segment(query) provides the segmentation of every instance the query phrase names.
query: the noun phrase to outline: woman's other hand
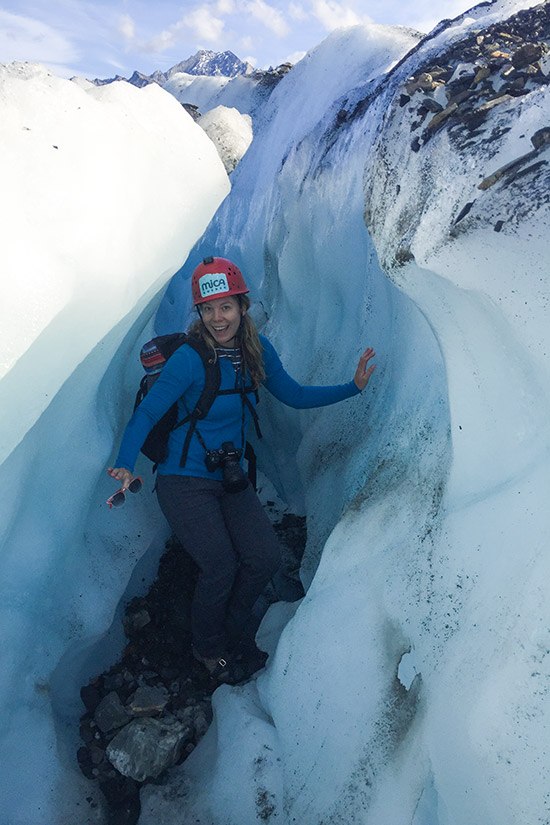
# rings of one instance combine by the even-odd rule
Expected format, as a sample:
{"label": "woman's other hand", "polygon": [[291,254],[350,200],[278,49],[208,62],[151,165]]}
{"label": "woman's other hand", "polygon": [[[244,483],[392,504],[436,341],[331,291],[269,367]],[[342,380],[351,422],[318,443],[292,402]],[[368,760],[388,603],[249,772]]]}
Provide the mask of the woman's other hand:
{"label": "woman's other hand", "polygon": [[132,481],[134,477],[132,473],[125,468],[108,468],[107,473],[121,483],[121,489],[126,490]]}
{"label": "woman's other hand", "polygon": [[367,366],[369,361],[375,356],[375,351],[369,346],[360,357],[354,377],[354,382],[360,391],[364,390],[368,383],[371,376],[375,369],[375,365]]}

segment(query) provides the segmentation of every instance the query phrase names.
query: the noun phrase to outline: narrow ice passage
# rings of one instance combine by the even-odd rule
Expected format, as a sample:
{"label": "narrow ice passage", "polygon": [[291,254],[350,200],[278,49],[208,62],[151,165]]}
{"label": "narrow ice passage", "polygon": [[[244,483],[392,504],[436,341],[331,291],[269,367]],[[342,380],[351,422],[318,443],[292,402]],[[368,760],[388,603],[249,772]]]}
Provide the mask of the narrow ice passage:
{"label": "narrow ice passage", "polygon": [[[411,644],[411,615],[403,615],[403,605],[414,604],[429,582],[438,507],[450,459],[449,424],[445,367],[432,329],[412,302],[390,283],[381,269],[364,223],[364,136],[359,128],[335,143],[324,121],[289,149],[280,145],[281,131],[289,126],[282,108],[255,149],[254,143],[234,176],[233,190],[182,271],[172,282],[157,316],[157,331],[169,331],[189,306],[186,298],[191,261],[214,251],[236,259],[254,285],[254,296],[263,306],[265,334],[273,341],[289,371],[302,383],[332,383],[348,379],[359,351],[373,345],[380,364],[367,397],[328,409],[296,413],[263,396],[261,403],[263,441],[257,445],[262,466],[289,502],[308,513],[308,545],[301,575],[309,591],[293,617],[275,605],[261,628],[271,646],[278,628],[286,624],[269,668],[254,685],[235,691],[220,689],[215,698],[216,723],[173,781],[185,798],[185,815],[206,822],[255,822],[260,799],[267,797],[276,817],[285,822],[358,821],[359,811],[376,805],[375,793],[367,789],[385,773],[384,766],[398,759],[404,773],[414,775],[404,792],[413,811],[427,779],[426,758],[417,759],[411,748],[415,733],[417,689],[408,694],[397,680],[398,661]],[[172,822],[168,789],[148,788],[143,791],[143,823]],[[246,778],[238,801],[231,791],[238,776]],[[395,802],[395,817],[403,809]]]}
{"label": "narrow ice passage", "polygon": [[[311,527],[303,576],[309,592],[282,632],[271,666],[251,688],[217,692],[215,727],[167,788],[145,791],[143,823],[174,823],[169,795],[181,792],[187,816],[209,823],[257,822],[258,800],[267,794],[276,821],[438,825],[517,825],[548,817],[544,770],[547,758],[548,601],[542,584],[548,580],[548,473],[546,276],[547,173],[536,185],[524,178],[511,190],[502,185],[479,196],[478,182],[508,160],[526,151],[525,140],[543,126],[548,109],[548,85],[492,114],[477,141],[459,124],[411,146],[421,95],[407,107],[400,102],[407,79],[446,56],[445,49],[483,25],[483,8],[409,57],[377,91],[363,65],[362,85],[325,101],[325,114],[296,133],[280,87],[270,100],[277,110],[235,174],[233,190],[193,254],[222,250],[259,279],[256,290],[266,312],[265,330],[300,380],[320,382],[339,379],[362,344],[374,345],[381,367],[366,405],[295,415],[263,400],[269,444],[288,431],[289,460],[282,447],[260,450],[280,489],[309,514]],[[411,705],[397,679],[398,662],[412,645],[421,681]],[[315,53],[283,89],[288,94],[294,79],[295,104],[306,109],[307,91],[299,82],[314,70]],[[185,287],[186,269],[171,287],[158,321],[167,321]],[[499,2],[492,5],[487,25],[497,25],[516,9]],[[458,229],[453,224],[475,193],[476,203]],[[263,625],[266,633],[283,618],[274,610]],[[236,799],[230,788],[245,776],[244,793]]]}
{"label": "narrow ice passage", "polygon": [[[18,179],[52,194],[50,175],[63,182],[66,199],[4,201],[6,271],[29,274],[23,286],[9,280],[10,319],[31,318],[4,362],[0,408],[6,415],[0,531],[4,668],[0,677],[3,802],[13,825],[92,825],[80,819],[82,800],[90,791],[73,762],[85,658],[111,625],[139,557],[166,534],[152,495],[114,522],[103,503],[112,490],[103,470],[133,400],[139,343],[149,336],[161,285],[177,270],[156,319],[158,332],[178,328],[188,315],[187,277],[196,260],[214,250],[236,260],[252,283],[257,316],[290,372],[303,383],[334,383],[350,378],[359,353],[368,343],[376,348],[379,367],[367,396],[330,409],[293,412],[263,397],[260,462],[294,510],[308,514],[310,530],[302,576],[309,592],[299,606],[275,605],[260,631],[272,651],[270,666],[254,684],[215,693],[216,722],[193,755],[162,784],[144,788],[141,825],[181,825],[182,817],[206,825],[247,825],[261,821],[354,825],[519,825],[548,821],[549,655],[549,513],[548,166],[547,136],[550,86],[542,67],[517,95],[502,95],[472,132],[464,100],[428,131],[435,108],[464,66],[463,49],[484,50],[482,35],[549,39],[549,4],[499,0],[448,23],[420,45],[414,32],[369,26],[336,32],[288,73],[259,114],[254,141],[232,178],[232,191],[196,244],[229,187],[213,147],[162,91],[115,88],[87,92],[33,67],[0,68],[0,86],[16,113],[0,122],[9,146],[25,141],[24,163],[1,170],[13,193]],[[480,190],[479,183],[529,151],[537,151],[536,166]],[[406,83],[447,62],[453,73],[427,93]],[[410,648],[420,677],[407,688],[398,679],[399,664]],[[504,82],[498,67],[477,82],[476,95],[495,95]],[[52,287],[48,302],[29,301],[39,274]],[[112,157],[125,159],[114,175]],[[105,189],[119,194],[106,205]]]}

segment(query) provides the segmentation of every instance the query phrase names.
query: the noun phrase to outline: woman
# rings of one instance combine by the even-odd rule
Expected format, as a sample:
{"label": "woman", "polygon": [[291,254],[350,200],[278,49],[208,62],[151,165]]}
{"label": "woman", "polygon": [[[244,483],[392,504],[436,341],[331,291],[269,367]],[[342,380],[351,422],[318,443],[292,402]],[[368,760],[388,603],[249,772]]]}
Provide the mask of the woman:
{"label": "woman", "polygon": [[[236,649],[253,606],[281,562],[277,537],[251,485],[237,491],[227,490],[227,465],[238,471],[239,451],[244,451],[245,432],[256,403],[255,393],[245,392],[262,384],[280,401],[295,408],[310,408],[332,404],[360,393],[365,388],[375,367],[367,364],[375,355],[370,347],[360,357],[353,381],[341,386],[301,387],[286,373],[271,343],[258,333],[249,313],[248,289],[239,269],[226,258],[205,258],[192,275],[192,297],[199,316],[189,331],[209,345],[220,366],[222,394],[217,396],[206,417],[200,421],[191,436],[183,467],[181,459],[189,424],[171,431],[167,458],[158,468],[157,494],[160,506],[173,532],[200,569],[192,605],[193,654],[215,678],[228,681],[232,654]],[[114,468],[107,472],[121,483],[123,491],[131,484],[136,457],[150,430],[174,402],[178,403],[178,420],[182,420],[194,407],[204,386],[205,372],[201,357],[192,347],[183,345],[170,357],[153,387],[136,410],[126,428]],[[207,464],[206,453],[215,458]]]}

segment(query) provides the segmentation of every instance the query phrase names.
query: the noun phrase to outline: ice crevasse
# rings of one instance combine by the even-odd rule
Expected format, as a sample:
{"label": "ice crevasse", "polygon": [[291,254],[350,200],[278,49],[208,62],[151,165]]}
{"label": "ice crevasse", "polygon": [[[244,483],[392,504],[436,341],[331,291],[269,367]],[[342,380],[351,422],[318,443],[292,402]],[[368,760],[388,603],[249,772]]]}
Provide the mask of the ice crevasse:
{"label": "ice crevasse", "polygon": [[[549,39],[547,5],[496,1],[442,25],[415,50],[414,33],[363,27],[331,35],[287,76],[270,97],[270,113],[233,178],[232,191],[195,251],[221,247],[259,275],[256,287],[267,313],[265,331],[302,382],[332,382],[348,374],[363,345],[374,345],[379,365],[365,402],[299,414],[262,399],[266,438],[259,452],[286,498],[309,514],[309,540],[302,574],[310,589],[290,621],[284,608],[273,608],[260,631],[273,656],[268,670],[246,689],[217,691],[215,725],[167,787],[145,789],[142,822],[177,823],[171,800],[179,792],[187,815],[203,823],[255,823],[269,810],[277,822],[440,825],[513,825],[548,820],[549,665],[548,520],[548,148],[544,143],[534,152],[532,137],[548,128],[549,88],[543,73],[520,96],[506,95],[499,67],[493,69],[476,105],[501,96],[481,113],[460,103],[427,128],[447,102],[445,87],[464,73],[478,73],[462,59],[467,46],[475,54],[480,34]],[[171,284],[156,322],[167,325],[184,300],[189,272],[185,268]],[[407,92],[407,83],[433,68],[451,65],[451,72],[429,92]],[[526,156],[509,174],[496,172]],[[425,96],[436,104],[421,111]],[[276,436],[285,431],[286,450]]]}
{"label": "ice crevasse", "polygon": [[[188,313],[188,274],[194,260],[216,248],[242,265],[265,312],[265,330],[294,376],[305,383],[333,383],[350,378],[358,353],[369,343],[377,350],[378,369],[366,396],[327,410],[295,412],[262,398],[261,462],[293,507],[309,514],[309,540],[302,573],[309,592],[299,607],[274,606],[261,630],[272,655],[268,669],[251,685],[216,692],[214,725],[190,758],[161,785],[143,790],[141,825],[176,825],[183,817],[210,825],[241,825],[261,821],[395,825],[521,825],[547,819],[548,709],[548,425],[546,168],[479,190],[478,183],[532,148],[529,138],[548,123],[548,86],[541,84],[491,110],[477,136],[450,119],[424,140],[433,111],[416,127],[422,94],[400,106],[408,79],[452,57],[452,47],[537,6],[508,0],[479,8],[437,31],[417,49],[418,36],[400,28],[358,27],[332,35],[284,77],[256,118],[254,141],[232,178],[232,190],[196,247],[192,247],[229,188],[215,150],[168,95],[157,89],[136,91],[121,85],[86,91],[33,68],[2,69],[3,100],[10,103],[5,145],[31,138],[24,176],[33,198],[13,182],[10,189],[22,209],[5,209],[7,271],[14,272],[11,319],[32,318],[32,326],[14,323],[0,387],[2,412],[10,415],[3,462],[2,573],[5,666],[1,678],[7,807],[15,825],[72,821],[85,784],[76,773],[70,737],[79,708],[69,705],[86,665],[86,648],[105,633],[138,555],[163,528],[152,503],[135,520],[123,515],[115,529],[102,504],[111,489],[102,472],[130,404],[136,373],[126,364],[159,300],[158,289],[192,252],[159,308],[156,325],[163,332]],[[36,300],[40,272],[52,271],[52,288]],[[27,109],[18,84],[33,92]],[[32,229],[37,244],[20,243]]]}

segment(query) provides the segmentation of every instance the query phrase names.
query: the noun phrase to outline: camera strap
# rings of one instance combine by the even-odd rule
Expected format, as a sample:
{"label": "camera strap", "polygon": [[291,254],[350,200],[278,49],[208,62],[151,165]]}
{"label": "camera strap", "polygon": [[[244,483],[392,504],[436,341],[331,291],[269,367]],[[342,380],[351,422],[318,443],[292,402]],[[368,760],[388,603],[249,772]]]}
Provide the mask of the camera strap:
{"label": "camera strap", "polygon": [[[247,408],[251,414],[258,438],[262,438],[262,435],[259,424],[259,418],[254,406],[249,399],[249,393],[254,392],[258,399],[257,390],[252,386],[244,386],[244,378],[240,386],[230,389],[217,391],[216,396],[221,395],[239,394],[241,398],[241,406],[242,410],[241,419],[241,448],[246,455],[245,420],[245,408]],[[208,410],[206,411],[201,410],[198,406],[189,414],[184,398],[181,398],[188,414],[178,425],[179,426],[189,422],[189,426],[187,431],[182,450],[180,461],[180,468],[185,466],[190,445],[194,433],[205,453],[209,450],[197,426],[197,422],[208,414]]]}

